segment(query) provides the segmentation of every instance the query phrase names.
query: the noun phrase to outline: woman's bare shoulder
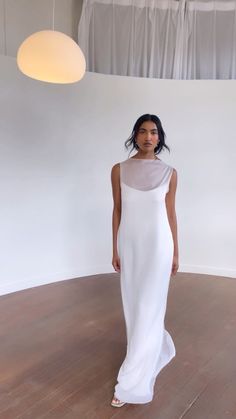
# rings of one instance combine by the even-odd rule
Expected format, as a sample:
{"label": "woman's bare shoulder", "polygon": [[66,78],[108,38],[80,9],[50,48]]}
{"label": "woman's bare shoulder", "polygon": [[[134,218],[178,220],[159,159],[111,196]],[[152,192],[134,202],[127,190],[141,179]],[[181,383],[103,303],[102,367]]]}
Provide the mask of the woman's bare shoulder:
{"label": "woman's bare shoulder", "polygon": [[112,170],[115,170],[116,171],[120,169],[120,163],[117,163],[112,166]]}
{"label": "woman's bare shoulder", "polygon": [[111,171],[111,176],[113,180],[117,180],[118,181],[120,177],[120,163],[117,163],[113,165]]}
{"label": "woman's bare shoulder", "polygon": [[112,168],[111,172],[117,174],[121,173],[120,172],[120,170],[121,164],[124,162],[119,162],[115,164],[112,166]]}
{"label": "woman's bare shoulder", "polygon": [[178,180],[178,176],[177,171],[175,168],[172,168],[172,174],[170,180],[170,186],[172,189],[173,187],[175,191],[176,189]]}

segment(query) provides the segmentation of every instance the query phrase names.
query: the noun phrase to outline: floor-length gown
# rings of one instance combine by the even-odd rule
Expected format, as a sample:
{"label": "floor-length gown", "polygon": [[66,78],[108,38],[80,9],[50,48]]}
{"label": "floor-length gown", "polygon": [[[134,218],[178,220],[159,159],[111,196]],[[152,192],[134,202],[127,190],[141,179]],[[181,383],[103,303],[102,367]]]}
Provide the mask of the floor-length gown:
{"label": "floor-length gown", "polygon": [[152,400],[155,381],[158,374],[163,367],[167,365],[176,354],[175,346],[171,337],[165,327],[164,320],[166,309],[167,297],[173,258],[173,240],[166,209],[165,196],[169,189],[169,184],[173,168],[160,159],[144,159],[130,158],[120,163],[120,178],[122,203],[120,224],[118,231],[118,253],[120,257],[120,281],[127,340],[127,350],[125,358],[119,370],[114,394],[119,399],[128,403],[147,403]]}

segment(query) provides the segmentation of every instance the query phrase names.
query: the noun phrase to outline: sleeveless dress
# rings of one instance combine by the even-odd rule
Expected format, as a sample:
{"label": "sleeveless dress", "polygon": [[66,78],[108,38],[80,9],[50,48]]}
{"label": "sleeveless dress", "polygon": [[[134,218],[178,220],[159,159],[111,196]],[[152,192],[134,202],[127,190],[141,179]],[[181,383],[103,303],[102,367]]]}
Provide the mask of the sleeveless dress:
{"label": "sleeveless dress", "polygon": [[120,259],[120,284],[127,339],[127,350],[125,358],[119,370],[114,395],[122,401],[129,403],[147,403],[152,400],[156,377],[162,368],[167,365],[176,354],[174,343],[164,324],[168,291],[173,259],[173,240],[166,209],[165,196],[169,189],[169,184],[173,168],[159,159],[142,159],[130,158],[120,163],[121,207],[121,218],[117,238],[117,246]]}

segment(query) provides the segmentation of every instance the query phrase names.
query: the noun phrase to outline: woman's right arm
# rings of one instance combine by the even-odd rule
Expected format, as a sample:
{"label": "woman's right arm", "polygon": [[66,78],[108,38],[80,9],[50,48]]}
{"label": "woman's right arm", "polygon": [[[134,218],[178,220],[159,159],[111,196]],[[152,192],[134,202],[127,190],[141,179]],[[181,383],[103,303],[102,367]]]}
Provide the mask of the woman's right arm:
{"label": "woman's right arm", "polygon": [[112,189],[114,205],[113,206],[112,224],[113,246],[113,253],[112,264],[114,268],[117,272],[120,272],[120,259],[118,254],[117,243],[117,237],[121,216],[121,200],[120,177],[120,167],[119,162],[112,167],[111,175]]}

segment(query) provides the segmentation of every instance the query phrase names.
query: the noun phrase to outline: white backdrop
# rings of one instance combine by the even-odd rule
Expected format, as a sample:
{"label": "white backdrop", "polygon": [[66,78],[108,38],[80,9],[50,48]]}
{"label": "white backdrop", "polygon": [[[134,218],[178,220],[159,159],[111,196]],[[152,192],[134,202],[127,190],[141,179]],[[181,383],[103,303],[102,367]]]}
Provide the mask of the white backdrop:
{"label": "white backdrop", "polygon": [[165,80],[111,76],[88,73],[82,81],[74,85],[60,86],[38,82],[25,77],[18,72],[14,58],[0,56],[0,63],[0,189],[1,193],[0,242],[0,264],[1,294],[45,283],[103,272],[114,272],[111,262],[112,254],[112,194],[110,176],[112,165],[128,157],[123,145],[130,133],[136,118],[145,112],[156,113],[162,120],[171,154],[166,151],[160,155],[161,159],[174,166],[178,172],[178,185],[176,207],[178,220],[180,259],[180,271],[207,273],[235,277],[236,269],[235,251],[236,245],[235,198],[236,182],[235,168],[236,152],[235,124],[236,116],[236,81],[197,81]]}

